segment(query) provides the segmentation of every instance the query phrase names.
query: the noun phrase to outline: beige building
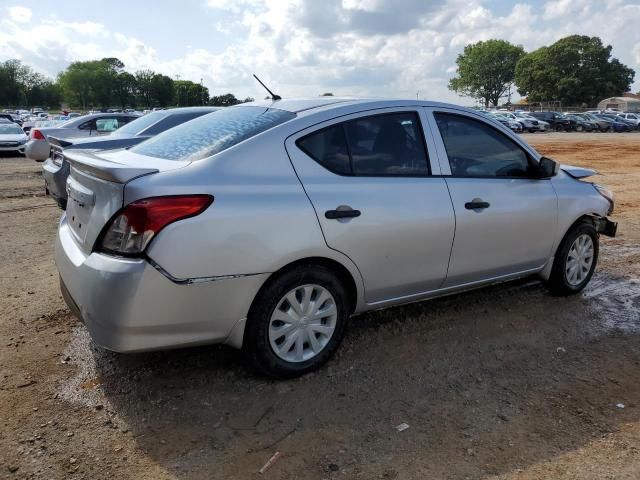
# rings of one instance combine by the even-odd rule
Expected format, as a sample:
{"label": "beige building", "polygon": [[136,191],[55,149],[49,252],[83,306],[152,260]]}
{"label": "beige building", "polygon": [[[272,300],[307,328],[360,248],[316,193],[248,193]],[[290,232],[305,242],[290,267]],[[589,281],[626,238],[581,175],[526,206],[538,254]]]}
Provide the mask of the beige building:
{"label": "beige building", "polygon": [[640,112],[640,99],[625,96],[623,97],[613,97],[607,98],[603,100],[598,103],[598,110],[612,109],[616,109],[621,111],[630,112]]}

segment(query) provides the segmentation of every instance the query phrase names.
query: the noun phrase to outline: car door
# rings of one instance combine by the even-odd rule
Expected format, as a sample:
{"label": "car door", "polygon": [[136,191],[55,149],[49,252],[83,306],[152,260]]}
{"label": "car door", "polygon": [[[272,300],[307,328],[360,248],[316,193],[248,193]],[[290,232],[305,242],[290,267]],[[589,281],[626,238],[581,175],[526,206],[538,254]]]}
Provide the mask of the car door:
{"label": "car door", "polygon": [[479,116],[450,109],[429,109],[428,118],[433,128],[438,153],[454,207],[456,219],[456,232],[445,286],[450,287],[497,278],[518,273],[531,272],[542,268],[552,255],[552,247],[557,225],[557,196],[550,180],[534,178],[536,162],[531,151],[508,133],[484,120]]}
{"label": "car door", "polygon": [[357,266],[363,277],[366,301],[371,304],[415,295],[439,288],[445,279],[454,230],[453,209],[445,181],[439,175],[439,164],[429,161],[434,147],[431,135],[425,137],[422,127],[424,119],[422,109],[398,108],[350,115],[309,128],[286,139],[286,150],[310,200],[314,207],[328,246],[347,255]]}

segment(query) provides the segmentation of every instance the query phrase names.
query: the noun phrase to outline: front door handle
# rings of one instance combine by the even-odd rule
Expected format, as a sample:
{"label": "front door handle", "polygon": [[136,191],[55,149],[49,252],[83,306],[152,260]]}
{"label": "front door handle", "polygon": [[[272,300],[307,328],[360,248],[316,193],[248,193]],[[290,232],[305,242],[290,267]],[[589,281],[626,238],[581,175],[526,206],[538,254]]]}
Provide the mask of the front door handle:
{"label": "front door handle", "polygon": [[362,214],[360,210],[350,209],[337,209],[335,210],[329,210],[325,212],[325,217],[328,219],[332,219],[353,218],[358,217]]}
{"label": "front door handle", "polygon": [[474,199],[473,201],[465,203],[465,208],[469,210],[476,210],[485,209],[490,207],[490,203],[483,201],[479,199]]}

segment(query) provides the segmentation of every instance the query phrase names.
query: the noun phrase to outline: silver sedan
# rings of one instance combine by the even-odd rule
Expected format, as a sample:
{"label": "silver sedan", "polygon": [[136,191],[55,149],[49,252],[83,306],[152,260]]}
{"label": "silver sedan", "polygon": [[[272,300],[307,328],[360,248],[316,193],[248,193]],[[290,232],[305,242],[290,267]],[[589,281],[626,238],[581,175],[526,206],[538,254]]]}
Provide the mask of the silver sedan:
{"label": "silver sedan", "polygon": [[56,245],[56,260],[64,296],[71,309],[83,320],[96,342],[111,350],[130,352],[219,342],[244,349],[260,369],[279,378],[299,375],[321,366],[338,348],[351,314],[421,300],[536,274],[556,296],[579,293],[589,281],[597,264],[599,234],[615,236],[617,225],[606,218],[613,210],[613,195],[603,187],[583,180],[594,171],[564,166],[542,156],[507,128],[472,110],[446,104],[419,101],[359,100],[332,97],[250,103],[215,112],[178,126],[128,150],[104,152],[69,151],[71,171],[67,186],[69,202],[60,222]]}

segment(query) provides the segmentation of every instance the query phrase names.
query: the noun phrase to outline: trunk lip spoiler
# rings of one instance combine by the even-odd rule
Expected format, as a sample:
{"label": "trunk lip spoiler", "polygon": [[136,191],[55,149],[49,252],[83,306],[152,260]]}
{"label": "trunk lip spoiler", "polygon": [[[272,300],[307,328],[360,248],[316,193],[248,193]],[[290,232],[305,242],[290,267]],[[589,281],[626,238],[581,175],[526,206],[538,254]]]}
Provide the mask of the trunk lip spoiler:
{"label": "trunk lip spoiler", "polygon": [[132,166],[126,164],[113,161],[88,150],[77,149],[64,152],[66,160],[69,161],[73,168],[101,179],[120,184],[124,184],[136,178],[154,173],[158,173],[160,169],[156,167]]}

